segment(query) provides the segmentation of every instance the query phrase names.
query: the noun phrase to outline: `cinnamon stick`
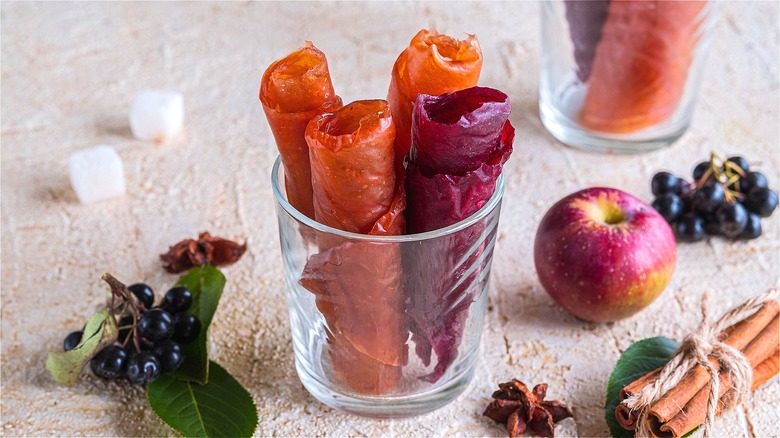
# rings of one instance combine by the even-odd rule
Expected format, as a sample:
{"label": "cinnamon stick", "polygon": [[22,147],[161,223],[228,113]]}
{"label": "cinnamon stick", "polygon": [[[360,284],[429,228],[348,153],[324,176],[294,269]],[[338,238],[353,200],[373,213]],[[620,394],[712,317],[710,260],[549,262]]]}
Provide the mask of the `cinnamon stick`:
{"label": "cinnamon stick", "polygon": [[[663,425],[655,423],[651,420],[652,430],[660,437],[679,437],[688,433],[705,420],[709,391],[709,385],[707,385],[686,405],[685,410]],[[751,392],[779,373],[780,367],[780,348],[768,358],[753,367],[753,378],[751,386]],[[720,384],[719,389],[719,399],[731,389],[731,376],[728,372],[719,375]],[[719,413],[726,408],[722,400],[720,400],[716,411]],[[688,406],[695,403],[697,412],[691,412],[694,408]],[[696,419],[692,417],[686,415],[696,415]]]}
{"label": "cinnamon stick", "polygon": [[780,343],[780,315],[776,315],[768,325],[762,331],[743,351],[751,366],[755,368],[759,364],[768,358],[777,350]]}
{"label": "cinnamon stick", "polygon": [[[684,409],[689,409],[696,418],[688,417],[685,411],[681,411],[674,417],[667,422],[661,423],[658,418],[650,415],[649,420],[652,432],[655,437],[663,438],[680,437],[689,432],[704,422],[706,416],[710,385],[708,384],[700,390],[689,402]],[[718,404],[715,412],[720,413],[723,409],[724,405],[721,399],[731,388],[731,375],[728,373],[720,373],[719,378]]]}
{"label": "cinnamon stick", "polygon": [[775,300],[769,300],[757,311],[743,320],[724,329],[718,338],[727,343],[729,338],[737,331],[744,330],[746,325],[761,325],[766,326],[776,315],[780,314],[780,303]]}
{"label": "cinnamon stick", "polygon": [[[681,407],[686,405],[710,380],[710,375],[703,366],[699,365],[692,370],[681,382],[650,407],[648,412],[662,423],[668,421],[680,412]],[[724,330],[719,337],[728,345],[738,350],[742,350],[755,339],[780,312],[780,306],[777,301],[771,300],[750,316]],[[717,360],[709,359],[713,366],[718,368]]]}
{"label": "cinnamon stick", "polygon": [[619,397],[621,402],[634,395],[638,393],[648,385],[656,380],[660,374],[661,368],[657,368],[641,377],[633,382],[627,385],[622,389],[621,389]]}
{"label": "cinnamon stick", "polygon": [[[638,393],[648,385],[654,382],[660,375],[661,367],[648,373],[621,389],[619,396],[620,403],[621,402]],[[616,407],[615,416],[617,421],[620,426],[627,430],[633,430],[636,428],[637,414],[631,411],[628,407],[621,403]]]}
{"label": "cinnamon stick", "polygon": [[[709,375],[703,367],[699,366],[690,373],[670,392],[649,409],[653,420],[659,424],[672,418],[709,382]],[[776,300],[769,300],[757,311],[743,320],[723,330],[719,337],[727,344],[735,348],[742,350],[752,342],[765,328],[774,326],[776,331],[777,324],[771,324],[780,312],[780,306]],[[649,384],[655,381],[660,373],[661,367],[648,373],[621,389],[620,402],[639,392]],[[632,412],[621,403],[616,407],[615,415],[618,423],[627,430],[632,430],[636,428],[637,412]],[[759,386],[778,372],[777,360],[771,363],[771,357],[754,367],[754,375],[766,377],[752,389]],[[712,365],[718,367],[717,361],[711,360]],[[754,385],[758,381],[754,377]],[[762,370],[755,370],[760,366]]]}
{"label": "cinnamon stick", "polygon": [[631,411],[629,407],[622,403],[619,403],[615,410],[615,416],[616,420],[621,427],[626,430],[635,430],[637,425],[638,418],[636,413]]}
{"label": "cinnamon stick", "polygon": [[[657,437],[679,437],[688,433],[705,420],[709,391],[709,385],[707,385],[686,405],[685,410],[663,425],[655,425],[651,422],[653,429],[658,428]],[[780,349],[771,356],[753,368],[753,380],[750,390],[754,390],[778,373],[778,364],[780,360]],[[731,389],[731,376],[728,372],[719,375],[720,384],[719,389],[719,399]],[[720,399],[716,412],[719,413],[728,407]],[[695,408],[688,406],[695,403]],[[690,408],[691,412],[686,414]]]}
{"label": "cinnamon stick", "polygon": [[[703,423],[706,417],[708,398],[711,385],[707,382],[687,403],[682,410],[678,410],[675,416],[669,420],[662,420],[650,410],[651,425],[658,426],[658,437],[671,436],[677,438],[684,435]],[[778,327],[780,316],[776,315],[764,328],[759,334],[742,352],[748,360],[755,373],[760,371],[761,375],[754,375],[754,382],[758,379],[766,381],[772,376],[764,374],[773,372],[771,365],[757,369],[758,365],[771,358],[775,353],[780,345],[780,331]],[[731,388],[731,373],[721,373],[719,376],[720,382],[718,395],[719,399]],[[720,402],[718,408],[718,412],[729,407]],[[655,426],[652,431],[656,432]]]}
{"label": "cinnamon stick", "polygon": [[753,380],[751,386],[751,391],[755,390],[771,378],[780,372],[780,348],[770,357],[756,366],[753,370]]}

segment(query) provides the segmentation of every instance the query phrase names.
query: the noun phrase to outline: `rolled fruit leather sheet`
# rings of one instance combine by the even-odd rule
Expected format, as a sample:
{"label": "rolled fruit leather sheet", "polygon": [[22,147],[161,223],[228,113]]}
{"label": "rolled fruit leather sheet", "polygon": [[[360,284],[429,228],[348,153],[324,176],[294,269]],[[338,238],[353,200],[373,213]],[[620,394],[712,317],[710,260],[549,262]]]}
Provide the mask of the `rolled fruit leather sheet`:
{"label": "rolled fruit leather sheet", "polygon": [[[332,236],[318,241],[320,252],[309,257],[299,282],[316,296],[316,304],[327,324],[326,330],[330,347],[329,352],[335,374],[349,388],[361,394],[386,394],[394,389],[402,376],[402,367],[407,361],[408,319],[404,313],[404,296],[401,289],[401,256],[398,244],[357,241]],[[394,158],[395,127],[386,101],[382,100],[356,101],[335,112],[315,117],[307,127],[306,138],[310,148],[314,195],[315,220],[328,226],[349,232],[382,236],[403,234],[405,226],[403,211],[406,205],[402,181],[396,180]]]}
{"label": "rolled fruit leather sheet", "polygon": [[262,77],[259,97],[279,151],[284,169],[286,194],[291,205],[310,218],[314,218],[313,200],[309,156],[309,152],[304,135],[307,124],[314,116],[339,109],[342,105],[342,101],[334,92],[325,55],[308,40],[303,47],[270,65]]}
{"label": "rolled fruit leather sheet", "polygon": [[668,119],[677,109],[685,87],[694,52],[702,33],[702,23],[706,16],[703,12],[708,8],[708,1],[699,1],[614,0],[609,3],[607,18],[603,26],[601,39],[597,47],[585,101],[578,117],[580,124],[585,128],[602,132],[623,133],[632,132],[658,124]]}
{"label": "rolled fruit leather sheet", "polygon": [[408,154],[411,144],[411,127],[413,106],[419,94],[438,95],[468,88],[477,85],[482,65],[482,53],[477,38],[469,34],[465,40],[459,40],[432,30],[423,29],[414,36],[409,45],[398,57],[393,67],[390,86],[387,97],[396,127],[396,164],[401,170],[404,158]]}
{"label": "rolled fruit leather sheet", "polygon": [[[415,106],[412,129],[412,145],[406,176],[407,209],[405,213],[408,233],[420,233],[439,229],[460,222],[480,210],[492,196],[504,164],[512,152],[514,129],[508,119],[511,109],[507,95],[492,88],[474,87],[441,96],[420,95]],[[415,351],[426,367],[430,365],[433,350],[438,358],[432,373],[419,377],[425,381],[436,382],[456,359],[470,307],[474,300],[476,291],[481,291],[488,279],[486,252],[490,251],[492,238],[484,233],[495,233],[495,228],[487,230],[485,222],[424,243],[416,254],[404,254],[405,287]]]}
{"label": "rolled fruit leather sheet", "polygon": [[597,45],[601,37],[601,30],[607,16],[607,10],[610,0],[565,0],[565,14],[569,27],[569,31],[574,49],[574,58],[577,65],[576,75],[581,82],[586,82],[590,76]]}

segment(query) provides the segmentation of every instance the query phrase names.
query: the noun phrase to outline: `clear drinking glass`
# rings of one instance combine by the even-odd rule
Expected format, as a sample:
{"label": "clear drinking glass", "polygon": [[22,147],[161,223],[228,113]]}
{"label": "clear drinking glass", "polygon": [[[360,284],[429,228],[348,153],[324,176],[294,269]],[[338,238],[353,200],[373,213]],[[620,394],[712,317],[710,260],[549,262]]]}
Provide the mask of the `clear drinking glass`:
{"label": "clear drinking glass", "polygon": [[672,143],[685,132],[691,121],[706,56],[715,24],[715,1],[697,1],[567,0],[542,2],[541,68],[539,104],[541,120],[548,131],[560,141],[571,146],[599,152],[632,153],[652,150]]}
{"label": "clear drinking glass", "polygon": [[458,223],[432,232],[398,236],[371,236],[341,231],[316,222],[293,208],[285,197],[283,167],[278,158],[272,171],[272,185],[275,198],[286,283],[296,369],[302,383],[314,397],[329,406],[360,415],[383,418],[418,415],[445,405],[461,394],[472,378],[482,331],[488,291],[490,271],[504,185],[502,175],[490,200],[477,213]]}

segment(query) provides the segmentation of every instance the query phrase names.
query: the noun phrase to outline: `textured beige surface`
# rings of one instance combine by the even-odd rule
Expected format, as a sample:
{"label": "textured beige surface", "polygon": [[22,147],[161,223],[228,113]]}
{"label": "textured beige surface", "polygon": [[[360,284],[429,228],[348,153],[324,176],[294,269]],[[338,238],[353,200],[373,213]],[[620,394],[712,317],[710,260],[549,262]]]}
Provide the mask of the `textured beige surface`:
{"label": "textured beige surface", "polygon": [[[605,156],[579,152],[556,143],[542,128],[537,112],[539,11],[537,3],[145,3],[35,4],[2,2],[2,256],[2,435],[168,435],[173,433],[155,418],[140,389],[99,380],[86,373],[74,388],[58,387],[43,368],[47,350],[60,348],[63,335],[78,328],[106,296],[99,275],[107,271],[128,282],[143,280],[164,291],[176,278],[162,271],[156,255],[178,240],[203,231],[249,241],[249,252],[239,264],[224,270],[229,281],[212,329],[213,354],[252,394],[262,419],[256,435],[408,436],[505,434],[481,414],[496,383],[516,376],[530,384],[550,383],[549,397],[569,403],[576,416],[555,428],[560,435],[601,436],[609,433],[602,415],[606,382],[619,353],[636,340],[655,335],[678,337],[698,325],[701,297],[708,294],[710,312],[718,315],[743,299],[779,284],[780,213],[763,222],[764,237],[745,244],[716,239],[678,247],[678,266],[669,288],[650,308],[629,320],[601,325],[583,323],[562,312],[541,289],[534,272],[531,247],[536,225],[548,207],[563,195],[593,184],[616,186],[649,201],[649,179],[659,168],[685,174],[712,149],[742,154],[762,168],[774,188],[780,186],[779,44],[777,3],[724,2],[693,126],[673,147],[639,156]],[[418,30],[431,25],[448,34],[477,33],[486,59],[481,84],[506,90],[513,102],[512,122],[518,128],[514,155],[506,167],[507,185],[478,375],[459,400],[431,414],[406,420],[374,421],[336,412],[318,403],[303,389],[294,372],[279,247],[269,177],[275,149],[257,98],[259,78],[266,65],[310,39],[327,54],[338,93],[346,100],[385,97],[393,60]],[[80,205],[69,185],[66,161],[69,153],[101,143],[114,146],[124,161],[128,189],[125,197],[89,206]],[[126,118],[135,94],[146,87],[178,89],[185,95],[185,131],[170,144],[156,145],[132,139]],[[780,385],[776,377],[740,408],[719,419],[717,428],[721,436],[778,434]]]}

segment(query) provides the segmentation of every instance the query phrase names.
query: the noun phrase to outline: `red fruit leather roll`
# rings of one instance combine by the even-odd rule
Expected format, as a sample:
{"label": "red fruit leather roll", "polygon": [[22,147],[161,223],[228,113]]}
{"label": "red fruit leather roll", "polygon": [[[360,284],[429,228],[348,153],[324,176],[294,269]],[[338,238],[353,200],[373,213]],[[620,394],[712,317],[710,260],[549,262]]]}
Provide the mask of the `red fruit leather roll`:
{"label": "red fruit leather roll", "polygon": [[404,158],[410,150],[411,142],[411,122],[414,103],[419,94],[438,95],[471,87],[476,85],[481,72],[482,62],[482,54],[477,38],[469,34],[465,40],[459,40],[432,30],[424,30],[418,32],[411,41],[408,47],[399,56],[394,65],[387,99],[396,125],[396,162],[401,169]]}
{"label": "red fruit leather roll", "polygon": [[284,168],[286,194],[291,205],[308,217],[313,218],[314,214],[308,147],[304,135],[307,124],[315,116],[324,112],[337,110],[342,104],[341,99],[335,94],[331,80],[325,55],[308,40],[303,47],[270,65],[263,75],[259,96],[263,109],[279,150]]}
{"label": "red fruit leather roll", "polygon": [[694,51],[702,33],[701,25],[705,17],[702,13],[708,5],[706,1],[686,1],[614,0],[609,3],[607,19],[602,30],[601,41],[597,47],[589,87],[578,120],[584,128],[605,132],[620,133],[633,132],[665,121],[676,111],[685,87]]}
{"label": "red fruit leather roll", "polygon": [[[492,196],[504,164],[511,154],[514,130],[508,119],[511,108],[507,95],[495,89],[475,87],[439,96],[422,95],[417,98],[412,129],[413,141],[406,176],[407,209],[405,213],[408,233],[427,232],[445,227],[464,220],[482,208]],[[489,227],[484,223],[478,223],[460,231],[430,241],[419,248],[423,254],[404,254],[405,282],[408,303],[407,314],[412,318],[411,329],[416,353],[427,367],[431,361],[431,349],[436,353],[437,363],[433,371],[421,379],[431,382],[437,381],[456,358],[475,291],[482,290],[488,279],[489,257],[484,253],[491,250],[497,221]]]}
{"label": "red fruit leather roll", "polygon": [[[366,394],[383,394],[392,390],[401,378],[402,367],[407,361],[408,320],[404,312],[404,296],[401,290],[400,248],[398,244],[359,241],[330,236],[317,242],[321,251],[308,259],[300,281],[303,286],[316,295],[316,305],[326,319],[331,359],[335,374],[352,390]],[[349,232],[376,235],[403,235],[405,224],[403,214],[405,199],[402,183],[395,176],[393,144],[396,132],[387,102],[383,100],[356,101],[335,112],[324,114],[313,119],[307,127],[306,138],[310,146],[315,218],[320,223]]]}

